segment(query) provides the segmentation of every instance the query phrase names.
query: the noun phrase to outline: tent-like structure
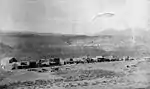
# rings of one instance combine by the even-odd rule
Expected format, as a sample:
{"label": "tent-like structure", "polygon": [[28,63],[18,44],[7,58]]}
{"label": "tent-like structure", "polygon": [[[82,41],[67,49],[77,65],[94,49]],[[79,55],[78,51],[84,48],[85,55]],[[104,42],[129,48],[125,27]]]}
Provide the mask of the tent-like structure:
{"label": "tent-like structure", "polygon": [[6,58],[2,58],[0,61],[0,65],[2,69],[7,70],[11,70],[13,66],[12,65],[16,62],[18,61],[14,58],[12,57],[4,57]]}

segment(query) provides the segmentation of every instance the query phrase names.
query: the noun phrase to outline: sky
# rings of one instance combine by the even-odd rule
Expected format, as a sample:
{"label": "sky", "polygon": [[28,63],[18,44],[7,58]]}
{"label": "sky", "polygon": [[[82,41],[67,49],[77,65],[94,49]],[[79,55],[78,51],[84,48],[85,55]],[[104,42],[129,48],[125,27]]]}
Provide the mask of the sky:
{"label": "sky", "polygon": [[[141,28],[146,30],[149,29],[148,22],[149,16],[149,9],[150,1],[146,0],[0,0],[0,28],[1,30],[6,32],[15,31],[25,31],[42,32],[70,34],[92,34],[100,32],[104,30],[109,29],[122,30],[130,28],[131,29]],[[104,14],[105,13],[111,13],[115,14],[113,16],[109,16],[105,15],[99,16],[94,20],[91,20],[98,15]]]}

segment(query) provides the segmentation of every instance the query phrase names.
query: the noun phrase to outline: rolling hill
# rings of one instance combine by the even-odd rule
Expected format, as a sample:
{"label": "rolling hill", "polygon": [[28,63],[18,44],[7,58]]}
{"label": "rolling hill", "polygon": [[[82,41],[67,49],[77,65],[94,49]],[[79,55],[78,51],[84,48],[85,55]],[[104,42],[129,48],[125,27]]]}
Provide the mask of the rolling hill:
{"label": "rolling hill", "polygon": [[[11,51],[11,56],[14,56],[21,60],[24,60],[26,58],[33,59],[38,60],[36,59],[42,58],[46,56],[50,56],[61,57],[65,58],[66,57],[81,56],[89,54],[91,54],[91,53],[95,55],[104,54],[105,52],[104,50],[95,48],[86,47],[82,47],[74,46],[75,47],[70,46],[70,42],[74,39],[80,39],[88,36],[79,36],[69,35],[53,34],[45,34],[47,35],[39,34],[24,34],[10,33],[8,34],[1,34],[1,43],[2,43],[12,48]],[[7,50],[4,46],[2,49],[6,49]]]}
{"label": "rolling hill", "polygon": [[111,30],[106,30],[100,33],[93,36],[79,35],[68,35],[64,34],[40,33],[16,33],[18,32],[12,33],[1,33],[0,36],[1,42],[0,46],[1,46],[0,52],[9,55],[14,56],[21,60],[25,60],[26,58],[33,59],[37,60],[37,59],[49,56],[53,56],[65,58],[68,57],[76,57],[83,56],[88,54],[92,56],[105,55],[110,55],[125,56],[129,55],[130,56],[145,56],[150,55],[150,49],[149,45],[150,45],[149,39],[150,41],[150,36],[147,34],[150,33],[150,32],[142,30],[138,30],[136,36],[136,43],[132,45],[131,36],[131,30],[130,29],[121,31]]}

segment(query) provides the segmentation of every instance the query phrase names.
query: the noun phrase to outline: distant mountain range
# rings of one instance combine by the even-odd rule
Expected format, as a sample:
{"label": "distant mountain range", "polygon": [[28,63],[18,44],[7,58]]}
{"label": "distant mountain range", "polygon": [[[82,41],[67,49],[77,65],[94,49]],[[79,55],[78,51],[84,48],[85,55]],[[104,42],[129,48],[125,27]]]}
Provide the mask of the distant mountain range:
{"label": "distant mountain range", "polygon": [[18,57],[20,59],[24,58],[25,57],[30,57],[36,59],[47,56],[67,57],[79,56],[83,56],[88,54],[93,56],[100,55],[114,55],[123,56],[127,55],[134,56],[145,56],[150,55],[150,46],[149,48],[150,42],[150,37],[149,35],[150,31],[140,30],[142,29],[138,29],[137,28],[135,37],[136,42],[134,45],[132,42],[132,38],[131,29],[124,30],[120,31],[109,29],[108,29],[92,36],[82,35],[57,34],[49,33],[37,33],[31,32],[33,33],[26,32],[22,32],[4,33],[0,33],[0,53]]}

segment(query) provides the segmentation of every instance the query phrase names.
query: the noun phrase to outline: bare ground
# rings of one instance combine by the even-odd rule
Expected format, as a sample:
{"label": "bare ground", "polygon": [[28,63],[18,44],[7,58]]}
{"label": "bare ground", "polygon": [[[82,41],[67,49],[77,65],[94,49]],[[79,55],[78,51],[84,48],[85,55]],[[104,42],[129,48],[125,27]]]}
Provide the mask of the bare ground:
{"label": "bare ground", "polygon": [[[35,72],[17,71],[12,75],[9,76],[2,81],[8,84],[0,87],[0,89],[150,89],[150,63],[148,62],[143,61],[143,62],[136,61],[132,61],[130,62],[122,62],[102,63],[85,64],[62,66],[60,71],[52,73],[53,72],[39,73]],[[50,71],[51,69],[49,68],[45,68]],[[128,68],[127,66],[128,64]],[[10,82],[11,80],[11,84]]]}

